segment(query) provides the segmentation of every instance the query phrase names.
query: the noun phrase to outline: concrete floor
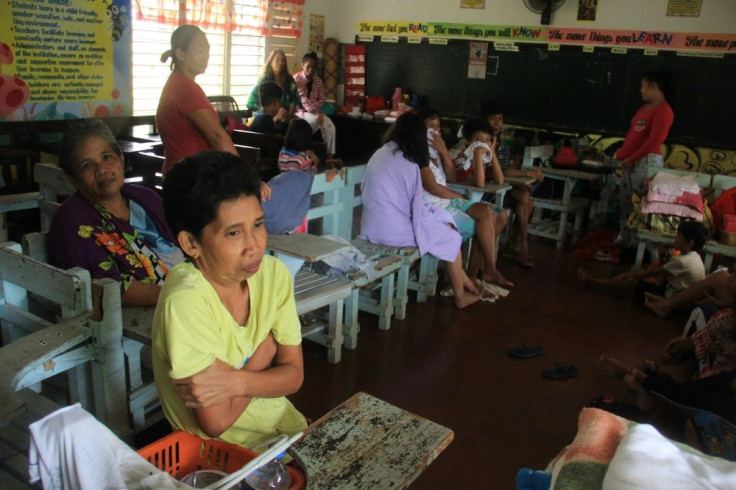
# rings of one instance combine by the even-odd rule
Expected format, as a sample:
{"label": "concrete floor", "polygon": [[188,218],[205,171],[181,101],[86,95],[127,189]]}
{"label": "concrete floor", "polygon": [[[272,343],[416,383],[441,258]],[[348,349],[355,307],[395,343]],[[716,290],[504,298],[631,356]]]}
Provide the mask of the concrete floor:
{"label": "concrete floor", "polygon": [[[289,398],[307,417],[315,419],[360,390],[453,429],[454,441],[416,481],[415,488],[514,488],[515,473],[523,466],[541,470],[576,434],[577,413],[596,396],[607,392],[629,401],[623,383],[606,377],[598,367],[598,357],[604,352],[634,363],[659,356],[666,341],[680,332],[683,318],[661,320],[626,295],[610,295],[580,286],[574,273],[579,265],[568,243],[566,250],[556,252],[553,241],[531,239],[536,269],[524,269],[507,259],[500,259],[499,266],[505,276],[516,283],[512,293],[495,304],[479,303],[459,312],[449,298],[433,297],[425,304],[410,303],[406,321],[394,321],[389,331],[378,331],[376,317],[362,314],[358,346],[355,351],[344,351],[340,365],[326,364],[324,347],[305,341],[304,346],[306,379],[300,392]],[[542,371],[558,362],[573,363],[580,367],[579,377],[549,381],[541,376]],[[545,346],[546,355],[524,360],[510,357],[506,351],[520,344]],[[626,268],[590,261],[585,266],[596,274],[609,275]],[[679,438],[680,421],[663,418],[665,434]]]}

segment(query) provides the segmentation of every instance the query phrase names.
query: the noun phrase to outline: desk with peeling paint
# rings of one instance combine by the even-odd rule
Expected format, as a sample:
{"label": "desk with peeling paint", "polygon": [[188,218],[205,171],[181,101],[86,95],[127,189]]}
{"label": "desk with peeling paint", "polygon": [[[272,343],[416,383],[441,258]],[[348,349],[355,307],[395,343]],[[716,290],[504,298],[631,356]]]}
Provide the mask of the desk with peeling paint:
{"label": "desk with peeling paint", "polygon": [[291,453],[307,474],[307,489],[361,488],[383,489],[408,487],[451,442],[454,435],[452,430],[360,391],[308,427],[303,438],[292,446]]}

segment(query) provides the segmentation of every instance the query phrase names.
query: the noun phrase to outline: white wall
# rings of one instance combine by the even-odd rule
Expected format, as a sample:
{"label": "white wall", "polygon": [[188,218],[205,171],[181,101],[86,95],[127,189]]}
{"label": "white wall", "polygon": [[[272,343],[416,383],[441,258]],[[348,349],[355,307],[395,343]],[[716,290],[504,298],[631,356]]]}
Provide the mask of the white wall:
{"label": "white wall", "polygon": [[[522,0],[486,0],[486,9],[460,9],[460,0],[305,0],[305,34],[302,41],[302,53],[307,46],[309,14],[313,13],[326,16],[325,37],[335,37],[342,43],[352,43],[358,31],[356,25],[360,21],[383,21],[387,20],[425,22],[469,23],[495,25],[520,25],[529,26],[540,25],[540,16],[527,9]],[[598,0],[597,21],[591,22],[580,22],[576,20],[578,0],[566,0],[559,10],[552,14],[551,26],[564,27],[594,27],[602,29],[625,29],[687,32],[736,33],[736,0],[703,0],[700,17],[666,17],[667,0]]]}

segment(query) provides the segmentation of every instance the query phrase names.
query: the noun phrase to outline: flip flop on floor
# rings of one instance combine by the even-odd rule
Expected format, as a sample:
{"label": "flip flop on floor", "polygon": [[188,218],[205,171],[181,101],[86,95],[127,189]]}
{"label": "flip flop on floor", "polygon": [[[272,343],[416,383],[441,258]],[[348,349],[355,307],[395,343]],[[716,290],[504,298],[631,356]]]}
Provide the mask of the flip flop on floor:
{"label": "flip flop on floor", "polygon": [[634,404],[631,404],[617,401],[612,395],[606,394],[594,398],[591,402],[592,407],[601,409],[615,414],[624,413],[642,415],[646,414]]}
{"label": "flip flop on floor", "polygon": [[561,378],[577,376],[579,372],[579,368],[575,364],[557,363],[556,364],[542,373],[543,377],[551,379],[557,379]]}
{"label": "flip flop on floor", "polygon": [[520,345],[512,349],[508,352],[511,356],[519,358],[528,358],[544,354],[546,352],[544,348],[540,346],[528,346],[524,344],[520,344]]}

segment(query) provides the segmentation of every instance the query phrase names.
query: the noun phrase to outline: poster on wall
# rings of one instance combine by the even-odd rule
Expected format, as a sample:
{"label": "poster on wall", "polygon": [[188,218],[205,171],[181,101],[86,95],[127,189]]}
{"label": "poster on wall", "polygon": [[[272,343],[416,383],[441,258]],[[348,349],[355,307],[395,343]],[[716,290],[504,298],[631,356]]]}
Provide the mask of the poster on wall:
{"label": "poster on wall", "polygon": [[469,42],[469,49],[468,76],[469,79],[486,79],[486,73],[488,53],[488,48],[489,44],[486,42]]}
{"label": "poster on wall", "polygon": [[460,4],[461,8],[474,9],[485,9],[485,0],[461,0]]}
{"label": "poster on wall", "polygon": [[597,4],[597,0],[578,0],[578,4],[577,21],[594,21],[596,18]]}
{"label": "poster on wall", "polygon": [[24,1],[0,2],[0,18],[12,20],[12,27],[0,30],[0,55],[3,65],[0,69],[0,121],[18,121],[120,116],[132,114],[130,0],[70,0],[51,3]]}
{"label": "poster on wall", "polygon": [[324,41],[324,33],[325,17],[321,15],[310,14],[309,31],[309,50],[319,54],[322,53]]}
{"label": "poster on wall", "polygon": [[667,16],[697,17],[701,16],[700,15],[702,4],[702,0],[669,0],[667,8]]}

